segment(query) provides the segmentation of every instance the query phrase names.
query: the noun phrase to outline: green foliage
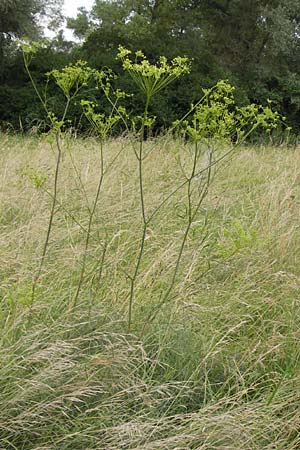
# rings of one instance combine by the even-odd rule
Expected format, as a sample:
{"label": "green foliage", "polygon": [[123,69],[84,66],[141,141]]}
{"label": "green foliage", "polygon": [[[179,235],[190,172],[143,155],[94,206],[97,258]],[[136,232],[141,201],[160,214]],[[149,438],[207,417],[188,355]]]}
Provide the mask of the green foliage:
{"label": "green foliage", "polygon": [[78,8],[77,16],[76,18],[70,17],[67,18],[67,28],[72,29],[75,36],[80,39],[83,39],[86,35],[90,27],[90,24],[87,10],[83,7],[79,7],[81,8]]}
{"label": "green foliage", "polygon": [[243,251],[250,251],[256,249],[257,245],[263,243],[259,238],[257,230],[253,229],[249,229],[242,223],[238,220],[234,220],[231,224],[225,225],[222,234],[221,239],[217,242],[216,246],[216,250],[218,255],[225,259],[232,257],[235,253]]}
{"label": "green foliage", "polygon": [[53,27],[55,22],[60,22],[62,18],[61,16],[62,0],[25,0],[27,1],[19,0],[2,0],[0,4],[0,33],[11,33],[19,37],[24,37],[24,35],[35,37],[39,34],[40,26],[38,20],[41,16],[44,17],[51,18]]}
{"label": "green foliage", "polygon": [[264,107],[253,104],[242,107],[235,106],[234,95],[234,87],[227,82],[223,80],[217,83],[216,86],[210,89],[205,89],[203,98],[196,106],[192,105],[191,110],[194,111],[191,121],[186,120],[175,122],[175,126],[181,125],[184,133],[188,135],[196,142],[200,142],[208,145],[220,142],[230,142],[234,137],[237,144],[239,144],[247,138],[256,128],[260,127],[268,131],[277,127],[280,117],[278,113],[272,111],[270,107]]}
{"label": "green foliage", "polygon": [[[191,103],[196,103],[203,88],[211,88],[219,79],[228,79],[236,88],[236,99],[239,106],[251,103],[267,106],[267,99],[272,100],[272,109],[287,117],[286,124],[293,127],[293,133],[297,133],[299,128],[298,116],[300,109],[297,94],[300,65],[298,32],[300,12],[297,0],[266,2],[251,1],[246,4],[240,0],[232,2],[201,2],[201,6],[196,2],[188,3],[184,0],[167,2],[156,1],[152,2],[119,0],[108,2],[97,0],[90,12],[81,7],[77,19],[69,19],[69,25],[82,41],[80,45],[63,40],[62,32],[36,52],[32,70],[36,84],[42,88],[45,71],[59,70],[71,62],[85,59],[89,66],[101,71],[105,66],[110,67],[119,75],[120,90],[134,93],[141,88],[146,89],[150,87],[138,85],[141,81],[137,74],[122,71],[115,60],[120,45],[132,52],[133,59],[129,58],[131,65],[135,62],[135,53],[140,49],[151,66],[164,54],[170,62],[179,54],[184,55],[193,63],[183,78],[177,78],[171,86],[165,86],[163,94],[159,87],[151,104],[150,112],[156,119],[153,131],[157,132],[170,126],[184,115]],[[31,88],[22,72],[19,55],[10,36],[15,35],[23,38],[26,29],[29,36],[37,36],[34,25],[39,16],[51,13],[53,20],[57,23],[59,2],[54,0],[46,5],[43,0],[32,0],[19,9],[20,0],[6,1],[1,5],[3,12],[2,18],[3,29],[11,29],[0,34],[0,76],[2,87],[0,121],[16,129],[29,129],[31,123],[46,119],[35,103]],[[137,95],[134,100],[127,97],[124,104],[134,117],[143,113],[143,95]],[[81,109],[72,105],[69,109],[69,117],[73,125],[80,123],[84,129],[89,123],[81,120]],[[61,95],[50,87],[50,101],[56,114],[60,114]],[[89,100],[101,103],[101,113],[107,110],[101,94],[92,92]],[[286,134],[284,124],[273,133],[274,139],[282,140]],[[261,135],[257,128],[256,139]],[[139,57],[137,63],[141,62],[144,57]],[[15,96],[12,89],[19,91]],[[31,94],[33,100],[27,101]]]}
{"label": "green foliage", "polygon": [[103,113],[99,113],[95,112],[96,104],[90,101],[86,100],[82,100],[81,104],[84,113],[86,117],[94,129],[101,138],[103,140],[107,138],[112,131],[115,125],[120,119],[120,112],[124,110],[117,108],[115,108],[116,113],[114,115],[113,113],[107,116]]}
{"label": "green foliage", "polygon": [[22,176],[23,176],[29,179],[33,186],[37,189],[41,189],[45,184],[48,181],[49,177],[48,173],[40,169],[35,169],[31,167],[27,167],[20,171]]}

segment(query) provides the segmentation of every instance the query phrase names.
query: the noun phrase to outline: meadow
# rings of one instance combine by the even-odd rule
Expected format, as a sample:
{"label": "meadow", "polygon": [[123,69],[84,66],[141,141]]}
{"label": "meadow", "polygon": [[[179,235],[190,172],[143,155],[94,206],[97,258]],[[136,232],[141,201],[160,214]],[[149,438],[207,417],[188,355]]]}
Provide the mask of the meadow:
{"label": "meadow", "polygon": [[[165,138],[147,141],[143,172],[144,206],[146,216],[155,213],[145,229],[143,254],[134,281],[134,296],[131,292],[143,227],[139,189],[138,162],[132,147],[126,138],[110,140],[104,145],[102,159],[98,140],[64,138],[56,204],[48,246],[33,297],[32,286],[40,265],[52,202],[56,155],[54,145],[45,138],[0,135],[1,204],[0,233],[0,319],[1,323],[0,372],[0,448],[4,450],[107,450],[136,449],[211,450],[300,449],[300,349],[299,345],[300,233],[300,156],[298,148],[245,145],[214,169],[210,185],[190,226],[183,246],[192,195],[187,195],[186,173],[193,163],[189,143]],[[92,222],[90,218],[102,164],[105,174]],[[90,239],[86,247],[86,232],[90,221]],[[130,296],[132,301],[131,317],[128,321]]]}

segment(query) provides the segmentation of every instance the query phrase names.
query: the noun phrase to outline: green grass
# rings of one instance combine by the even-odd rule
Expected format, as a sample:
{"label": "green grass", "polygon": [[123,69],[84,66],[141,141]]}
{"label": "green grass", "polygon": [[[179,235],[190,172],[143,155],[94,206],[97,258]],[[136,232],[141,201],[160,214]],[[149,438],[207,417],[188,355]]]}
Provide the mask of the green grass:
{"label": "green grass", "polygon": [[[300,234],[299,221],[300,191],[300,150],[287,148],[244,148],[229,162],[220,167],[187,241],[172,295],[162,306],[159,302],[169,286],[185,225],[185,189],[178,191],[155,217],[148,228],[144,255],[136,283],[131,332],[127,328],[130,275],[134,267],[142,224],[139,203],[137,162],[130,144],[124,140],[111,141],[105,147],[106,165],[122,149],[114,165],[108,170],[93,224],[85,277],[76,308],[70,308],[76,290],[82,262],[88,213],[87,202],[91,204],[95,193],[100,165],[99,147],[94,140],[65,141],[57,208],[47,254],[33,304],[31,300],[32,281],[38,267],[46,232],[50,206],[55,156],[49,142],[39,139],[0,135],[0,323],[0,450],[107,450],[136,449],[211,450],[300,449],[300,319],[299,306],[300,274]],[[183,179],[182,169],[191,165],[188,147],[178,142],[159,141],[145,144],[151,151],[144,163],[146,211],[151,212]],[[34,186],[38,179],[45,182],[42,189]]]}

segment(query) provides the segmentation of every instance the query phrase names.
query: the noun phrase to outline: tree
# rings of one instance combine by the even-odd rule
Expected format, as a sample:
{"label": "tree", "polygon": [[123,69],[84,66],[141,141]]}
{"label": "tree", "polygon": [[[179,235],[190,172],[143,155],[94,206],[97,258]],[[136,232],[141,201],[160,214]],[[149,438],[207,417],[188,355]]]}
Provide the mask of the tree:
{"label": "tree", "polygon": [[[270,98],[277,109],[295,123],[300,112],[300,98],[299,94],[300,78],[300,0],[96,0],[90,13],[84,8],[79,8],[77,17],[68,19],[67,25],[82,42],[72,47],[59,34],[51,45],[51,57],[56,64],[65,59],[85,59],[94,68],[110,67],[119,74],[123,89],[135,92],[131,80],[124,74],[115,58],[120,44],[133,51],[141,49],[150,61],[154,62],[161,54],[171,59],[178,55],[187,56],[192,60],[192,69],[190,74],[156,97],[152,105],[154,115],[168,117],[166,127],[201,96],[202,88],[212,87],[220,78],[227,79],[237,86],[237,95],[241,101],[264,103]],[[5,57],[6,64],[2,63],[2,83],[4,79],[3,68],[18,72],[14,63],[13,40],[14,36],[37,35],[40,30],[40,19],[51,16],[50,22],[53,27],[59,18],[59,8],[63,0],[0,0],[0,56]],[[137,101],[127,106],[138,115],[141,105]],[[35,73],[41,75],[45,64],[40,59]],[[11,84],[11,74],[7,78],[7,84]]]}
{"label": "tree", "polygon": [[21,37],[25,35],[30,36],[35,36],[41,32],[41,19],[51,19],[50,26],[55,27],[62,19],[61,9],[64,0],[2,0],[0,4],[0,33]]}
{"label": "tree", "polygon": [[63,0],[1,0],[0,5],[0,78],[3,77],[3,73],[5,58],[10,50],[10,46],[14,38],[18,37],[19,38],[25,37],[36,38],[42,35],[43,26],[41,26],[42,22],[46,20],[52,29],[58,27],[62,20],[61,7],[62,9]]}
{"label": "tree", "polygon": [[[49,27],[53,29],[59,26],[62,18],[61,11],[63,0],[0,0],[0,116],[0,122],[9,123],[13,126],[18,126],[21,119],[23,123],[24,117],[30,121],[29,117],[38,117],[39,111],[32,93],[32,88],[28,82],[28,78],[24,71],[22,56],[16,44],[16,38],[20,38],[27,37],[37,39],[43,35],[43,28],[42,23],[47,22]],[[61,40],[58,35],[56,40],[53,41],[53,45],[48,45],[47,55],[36,59],[34,66],[37,81],[43,80],[44,72],[51,69],[59,61],[68,59],[70,50],[68,46],[63,47],[65,54],[62,59],[61,51],[62,45]]]}
{"label": "tree", "polygon": [[79,7],[78,10],[77,16],[76,18],[70,17],[67,18],[67,28],[72,29],[74,34],[78,39],[83,40],[86,36],[87,32],[91,29],[91,21],[90,16],[88,12],[85,7]]}

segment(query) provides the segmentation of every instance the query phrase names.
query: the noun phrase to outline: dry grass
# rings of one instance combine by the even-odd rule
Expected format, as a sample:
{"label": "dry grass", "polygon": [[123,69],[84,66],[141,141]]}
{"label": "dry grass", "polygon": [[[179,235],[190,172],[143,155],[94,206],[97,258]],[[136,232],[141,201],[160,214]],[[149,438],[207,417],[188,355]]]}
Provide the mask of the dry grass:
{"label": "dry grass", "polygon": [[[55,158],[49,143],[35,139],[1,135],[0,146],[0,289],[1,303],[0,390],[0,448],[7,450],[83,450],[158,449],[189,450],[270,449],[299,450],[300,326],[299,309],[300,269],[299,201],[300,197],[300,154],[298,149],[278,148],[245,148],[217,172],[209,194],[191,230],[171,299],[161,307],[151,323],[148,319],[169,284],[185,224],[185,190],[179,190],[155,217],[147,232],[145,252],[137,282],[134,309],[133,331],[129,334],[126,328],[130,274],[134,266],[141,226],[136,159],[130,143],[120,140],[109,142],[105,148],[106,175],[92,230],[86,273],[77,308],[72,311],[68,310],[77,285],[84,248],[85,228],[89,217],[87,205],[91,204],[98,182],[100,158],[97,143],[92,140],[65,141],[57,209],[48,252],[34,305],[30,305],[31,282],[38,264],[48,219],[52,178]],[[178,142],[161,141],[147,143],[149,155],[145,162],[145,201],[148,214],[184,179],[181,168],[190,165],[189,149]],[[42,189],[34,187],[34,179],[45,175],[49,176]],[[119,154],[117,161],[109,168],[110,161]],[[103,247],[106,251],[102,267]]]}

